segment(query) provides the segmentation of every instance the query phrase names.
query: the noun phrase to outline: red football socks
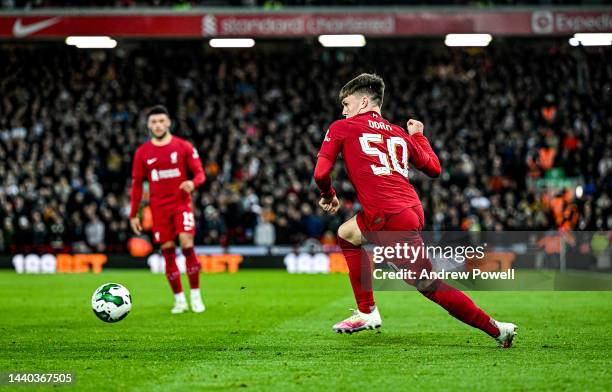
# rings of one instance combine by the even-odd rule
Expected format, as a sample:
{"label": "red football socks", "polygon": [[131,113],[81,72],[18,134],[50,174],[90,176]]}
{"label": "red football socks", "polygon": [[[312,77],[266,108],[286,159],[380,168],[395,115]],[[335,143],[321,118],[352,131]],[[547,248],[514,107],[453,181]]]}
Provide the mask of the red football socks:
{"label": "red football socks", "polygon": [[349,270],[349,275],[355,298],[360,312],[365,313],[370,313],[375,306],[372,289],[371,279],[372,279],[369,259],[366,253],[361,246],[356,246],[338,236],[338,243],[341,248]]}
{"label": "red football socks", "polygon": [[490,316],[481,309],[463,292],[455,288],[440,280],[436,280],[430,287],[420,292],[427,298],[443,307],[449,314],[463,322],[473,327],[480,329],[486,333],[493,337],[499,336],[500,332]]}
{"label": "red football socks", "polygon": [[175,248],[167,248],[162,250],[162,254],[165,260],[165,273],[174,294],[182,293],[182,286],[181,281],[180,272],[176,263],[176,257]]}
{"label": "red football socks", "polygon": [[188,277],[191,290],[199,288],[199,284],[200,276],[201,265],[196,255],[193,247],[182,249],[183,254],[186,260],[186,270]]}
{"label": "red football socks", "polygon": [[[419,290],[424,296],[447,310],[450,315],[471,326],[480,329],[486,333],[493,337],[499,336],[499,330],[490,316],[477,306],[466,294],[441,280],[436,280],[424,290]],[[410,270],[415,271],[418,276],[422,270],[432,271],[432,266],[431,261],[425,257],[420,257],[413,263],[395,263],[403,270]],[[391,236],[397,242],[401,240],[405,241],[416,246],[422,243],[421,237],[416,233],[403,233],[397,232],[400,239]],[[417,280],[406,279],[406,282],[414,286],[417,285]]]}

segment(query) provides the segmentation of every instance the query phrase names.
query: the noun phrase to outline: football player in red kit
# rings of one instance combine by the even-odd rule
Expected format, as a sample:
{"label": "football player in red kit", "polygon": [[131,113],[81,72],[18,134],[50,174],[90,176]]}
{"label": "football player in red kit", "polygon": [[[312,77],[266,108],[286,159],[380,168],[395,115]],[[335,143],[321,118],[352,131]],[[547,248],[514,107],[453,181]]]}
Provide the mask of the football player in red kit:
{"label": "football player in red kit", "polygon": [[[170,133],[171,121],[166,107],[159,105],[152,108],[147,115],[147,126],[151,136],[151,140],[141,145],[136,151],[133,162],[132,177],[130,223],[134,232],[139,235],[143,229],[140,219],[137,215],[142,195],[143,179],[149,182],[150,204],[153,220],[153,236],[155,243],[161,244],[161,250],[165,261],[166,275],[175,296],[175,304],[171,311],[174,315],[188,310],[187,303],[182,287],[180,273],[176,264],[175,241],[177,236],[186,262],[186,268],[190,286],[190,304],[193,312],[203,312],[205,307],[202,301],[199,286],[200,264],[194,251],[195,218],[193,213],[191,193],[205,182],[205,177],[198,151],[188,142]],[[188,180],[188,171],[194,177]]]}
{"label": "football player in red kit", "polygon": [[[331,183],[330,174],[338,154],[342,153],[347,173],[356,191],[363,210],[340,226],[338,230],[338,241],[347,263],[351,282],[358,308],[350,317],[334,325],[333,330],[340,333],[350,333],[381,327],[382,321],[373,297],[369,259],[361,251],[367,233],[385,231],[402,231],[420,233],[424,224],[423,210],[418,195],[408,179],[409,164],[431,177],[438,177],[441,172],[439,161],[423,132],[423,123],[410,119],[407,125],[408,131],[385,120],[381,114],[384,92],[384,82],[379,76],[371,74],[361,74],[346,84],[340,91],[344,119],[332,123],[324,138],[318,157],[314,177],[321,192],[320,207],[328,213],[336,213],[340,204]],[[407,282],[416,287],[421,294],[444,308],[454,317],[485,332],[497,340],[501,347],[510,347],[517,329],[514,324],[495,321],[462,292],[440,280],[416,280]],[[431,268],[430,260],[424,259],[418,268]]]}

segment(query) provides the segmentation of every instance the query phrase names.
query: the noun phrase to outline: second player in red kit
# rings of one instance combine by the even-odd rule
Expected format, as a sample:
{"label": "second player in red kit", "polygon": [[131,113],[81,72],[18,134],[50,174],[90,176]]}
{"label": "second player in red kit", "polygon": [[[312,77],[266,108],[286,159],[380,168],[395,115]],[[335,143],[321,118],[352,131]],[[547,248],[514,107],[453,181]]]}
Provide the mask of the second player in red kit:
{"label": "second player in red kit", "polygon": [[191,192],[187,189],[181,189],[181,184],[188,180],[188,174],[193,173],[193,186],[197,189],[204,181],[204,174],[197,150],[188,142],[173,135],[169,143],[161,146],[155,145],[151,142],[145,143],[136,151],[133,169],[133,179],[139,179],[146,178],[149,183],[151,209],[153,213],[153,238],[156,243],[163,243],[174,240],[181,233],[195,234],[195,221],[192,206]]}
{"label": "second player in red kit", "polygon": [[205,182],[205,176],[197,149],[185,140],[171,134],[169,130],[171,123],[167,110],[161,106],[156,106],[150,110],[147,116],[147,124],[152,139],[139,147],[135,153],[132,171],[131,208],[130,216],[132,229],[139,235],[142,230],[142,226],[137,214],[142,195],[142,184],[145,179],[149,182],[150,206],[153,218],[153,240],[160,245],[166,262],[166,275],[175,295],[175,305],[171,313],[181,313],[188,310],[180,279],[180,273],[176,264],[175,241],[178,237],[185,259],[191,290],[191,307],[194,312],[201,312],[205,309],[200,296],[199,281],[200,265],[193,248],[193,239],[196,224],[193,210],[191,193]]}
{"label": "second player in red kit", "polygon": [[[382,117],[381,110],[384,93],[384,82],[378,75],[362,74],[347,83],[340,92],[345,119],[334,122],[326,133],[319,153],[314,176],[321,193],[320,206],[327,213],[336,213],[341,205],[331,184],[330,174],[338,155],[342,153],[347,174],[356,191],[363,210],[338,228],[338,240],[349,269],[349,276],[358,307],[352,316],[335,324],[332,328],[337,332],[351,333],[381,327],[382,320],[372,292],[370,261],[362,246],[372,235],[382,231],[406,233],[403,242],[413,245],[422,243],[420,233],[424,225],[424,214],[418,195],[409,180],[409,169],[416,168],[431,177],[438,177],[441,173],[440,163],[423,132],[423,124],[415,120],[408,121],[407,131],[400,127],[390,123]],[[426,280],[406,280],[426,297],[441,306],[458,319],[485,332],[497,340],[500,346],[510,347],[516,330],[515,324],[495,321],[462,292],[438,279]],[[425,257],[407,268],[417,272],[431,269],[431,262]]]}

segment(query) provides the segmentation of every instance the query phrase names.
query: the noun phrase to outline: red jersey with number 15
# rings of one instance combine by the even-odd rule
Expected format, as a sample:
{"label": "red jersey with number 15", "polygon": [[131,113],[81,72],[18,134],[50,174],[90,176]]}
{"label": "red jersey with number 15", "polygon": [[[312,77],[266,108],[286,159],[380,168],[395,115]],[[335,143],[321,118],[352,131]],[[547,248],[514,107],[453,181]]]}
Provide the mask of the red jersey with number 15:
{"label": "red jersey with number 15", "polygon": [[419,169],[425,168],[426,174],[433,176],[440,174],[439,162],[428,141],[422,133],[411,136],[402,128],[389,122],[376,112],[369,112],[333,122],[327,132],[318,155],[334,162],[341,151],[349,178],[355,189],[360,202],[366,215],[373,215],[382,212],[392,214],[400,212],[406,208],[421,205],[418,195],[408,178],[409,162]]}
{"label": "red jersey with number 15", "polygon": [[180,184],[188,179],[189,171],[193,176],[192,180],[196,189],[205,182],[205,177],[198,151],[187,141],[173,135],[171,140],[167,145],[157,146],[150,141],[141,145],[137,150],[134,157],[132,172],[131,207],[130,217],[136,216],[142,193],[142,183],[145,178],[149,181],[150,204],[153,211],[161,209],[176,208],[191,204],[191,194],[179,188]]}

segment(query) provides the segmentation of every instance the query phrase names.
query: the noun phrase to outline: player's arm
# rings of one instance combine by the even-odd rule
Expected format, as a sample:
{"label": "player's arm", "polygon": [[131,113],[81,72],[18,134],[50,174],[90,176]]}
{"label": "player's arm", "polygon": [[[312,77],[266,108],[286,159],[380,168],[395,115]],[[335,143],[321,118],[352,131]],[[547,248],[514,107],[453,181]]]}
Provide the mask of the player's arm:
{"label": "player's arm", "polygon": [[205,174],[202,163],[199,156],[197,149],[190,144],[187,144],[187,164],[193,176],[193,180],[188,180],[181,183],[179,187],[183,190],[189,193],[201,186],[206,180]]}
{"label": "player's arm", "polygon": [[408,138],[408,146],[410,154],[410,160],[414,167],[431,177],[439,177],[441,173],[441,168],[439,160],[432,148],[428,140],[423,133],[423,124],[416,120],[410,119],[407,124],[408,131],[410,136]]}
{"label": "player's arm", "polygon": [[145,167],[141,152],[137,150],[134,157],[132,171],[132,181],[130,193],[130,202],[131,206],[130,211],[130,225],[135,234],[140,235],[143,229],[140,219],[137,215],[143,192],[143,183],[145,176]]}
{"label": "player's arm", "polygon": [[320,150],[317,156],[317,161],[314,174],[314,179],[321,193],[321,197],[319,203],[320,207],[325,211],[333,214],[337,212],[339,208],[339,201],[336,196],[336,193],[331,184],[331,172],[342,146],[342,139],[340,130],[334,123],[326,133]]}
{"label": "player's arm", "polygon": [[315,182],[317,185],[321,193],[321,197],[327,199],[331,199],[337,194],[331,184],[331,170],[333,169],[334,163],[333,161],[324,156],[319,156],[316,165],[314,175]]}

